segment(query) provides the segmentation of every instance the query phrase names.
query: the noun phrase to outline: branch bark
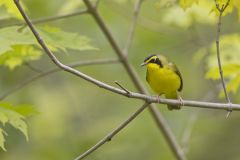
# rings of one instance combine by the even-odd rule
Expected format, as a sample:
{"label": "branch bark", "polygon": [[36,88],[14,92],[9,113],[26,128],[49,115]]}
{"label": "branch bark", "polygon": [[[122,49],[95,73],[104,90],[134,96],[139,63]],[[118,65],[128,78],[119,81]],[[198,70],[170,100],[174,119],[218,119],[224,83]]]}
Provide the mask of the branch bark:
{"label": "branch bark", "polygon": [[[46,71],[40,71],[42,72],[24,81],[11,89],[4,93],[0,96],[0,100],[2,100],[6,98],[19,90],[35,81],[39,79],[49,75],[63,70],[59,68],[53,68]],[[117,59],[97,59],[99,60],[95,60],[81,61],[68,64],[67,65],[73,68],[77,68],[77,67],[89,65],[104,64],[110,64],[117,63],[120,61]]]}
{"label": "branch bark", "polygon": [[134,8],[132,21],[129,31],[127,39],[125,46],[123,50],[123,52],[125,55],[126,56],[128,55],[130,46],[131,46],[133,39],[136,28],[139,15],[140,10],[143,0],[139,0],[137,1],[136,2]]}
{"label": "branch bark", "polygon": [[149,102],[148,104],[147,102],[142,106],[128,118],[117,127],[111,132],[108,134],[92,147],[88,150],[87,151],[80,155],[76,158],[73,160],[80,160],[84,158],[96,150],[100,147],[107,142],[111,141],[113,137],[117,134],[123,129],[133,120],[148,106],[149,106]]}
{"label": "branch bark", "polygon": [[[66,14],[54,16],[51,16],[43,18],[36,19],[32,20],[32,23],[35,24],[39,24],[48,22],[55,21],[67,18],[81,15],[89,13],[88,12],[88,10],[87,9],[84,9],[74,12]],[[4,27],[19,26],[25,25],[27,23],[23,22],[19,21],[20,22],[11,23],[4,25],[0,26],[0,28]]]}
{"label": "branch bark", "polygon": [[[190,101],[184,100],[180,103],[178,100],[162,99],[160,100],[156,97],[146,96],[148,95],[132,92],[126,93],[126,91],[121,89],[119,89],[104,83],[93,78],[79,71],[60,62],[51,51],[48,47],[45,42],[40,36],[37,31],[28,17],[25,13],[19,2],[19,0],[14,0],[15,3],[20,12],[24,18],[27,24],[31,30],[38,42],[54,63],[61,69],[82,78],[100,87],[113,92],[119,94],[132,98],[141,99],[147,102],[148,103],[159,103],[177,105],[181,105],[182,103],[186,106],[197,107],[205,108],[220,109],[228,110],[230,106],[234,110],[240,110],[240,106],[239,104],[217,103],[201,102],[197,101]],[[106,28],[105,23],[101,24],[102,22],[100,17],[100,21],[98,18],[98,22],[106,36],[109,40],[111,44],[117,48],[114,49],[119,56],[121,58],[122,62],[128,71],[132,78],[135,83],[136,80],[136,86],[138,86],[139,90],[146,93],[144,88],[139,87],[142,86],[133,68],[129,63],[123,56],[121,51],[116,44],[114,40],[110,38],[112,36],[111,35],[107,29],[106,34],[105,32]],[[178,159],[183,159],[181,153],[177,151],[174,151],[175,155]],[[167,134],[167,136],[171,137],[168,132],[169,127],[167,125],[167,127],[163,133]],[[155,113],[157,118],[161,117],[162,119],[162,116],[156,115],[161,112],[157,112]],[[95,11],[91,12],[92,14],[94,13],[99,16]],[[177,149],[175,145],[173,144],[172,144],[175,149]],[[175,142],[170,140],[170,144]],[[166,127],[165,123],[159,123],[165,125]],[[134,79],[134,75],[135,77],[137,79]],[[177,157],[179,154],[181,156]],[[83,0],[86,1],[88,0]],[[163,127],[162,128],[164,131]]]}
{"label": "branch bark", "polygon": [[[133,67],[129,62],[126,55],[124,54],[116,42],[103,20],[99,14],[96,9],[89,0],[83,0],[89,11],[89,12],[95,20],[98,25],[109,42],[115,52],[121,61],[125,69],[133,82],[133,83],[138,90],[140,92],[144,94],[148,94],[148,93],[137,74]],[[164,118],[158,110],[155,105],[151,104],[149,108],[150,112],[159,128],[163,134],[169,145],[171,150],[175,156],[178,160],[184,160],[186,159],[183,151],[177,141],[169,126]]]}
{"label": "branch bark", "polygon": [[221,27],[222,19],[222,15],[227,7],[228,7],[230,0],[228,0],[226,4],[221,6],[221,9],[218,3],[217,4],[217,0],[215,0],[216,7],[219,12],[219,18],[217,27],[216,42],[217,58],[219,71],[220,75],[223,88],[226,100],[229,104],[229,107],[228,112],[226,116],[227,117],[229,116],[232,111],[231,106],[231,101],[227,92],[225,82],[223,75],[222,64],[221,65],[220,50],[220,39]]}

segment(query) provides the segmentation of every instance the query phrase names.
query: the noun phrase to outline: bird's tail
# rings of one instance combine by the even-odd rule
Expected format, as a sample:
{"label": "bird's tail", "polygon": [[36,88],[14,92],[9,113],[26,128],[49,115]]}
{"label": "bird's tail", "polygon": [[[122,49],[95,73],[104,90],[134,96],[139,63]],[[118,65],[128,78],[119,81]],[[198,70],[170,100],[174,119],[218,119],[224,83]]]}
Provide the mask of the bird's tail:
{"label": "bird's tail", "polygon": [[[178,97],[177,92],[173,92],[169,94],[167,94],[164,96],[168,99],[178,99]],[[174,110],[172,109],[177,110],[181,109],[181,106],[180,105],[167,105],[169,110]]]}

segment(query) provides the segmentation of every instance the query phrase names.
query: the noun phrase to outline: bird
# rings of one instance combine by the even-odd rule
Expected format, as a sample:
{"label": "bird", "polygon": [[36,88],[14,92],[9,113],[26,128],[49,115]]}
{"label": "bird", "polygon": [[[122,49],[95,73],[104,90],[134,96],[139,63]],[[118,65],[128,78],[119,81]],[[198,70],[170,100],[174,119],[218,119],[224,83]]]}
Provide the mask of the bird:
{"label": "bird", "polygon": [[165,95],[165,98],[170,99],[177,99],[180,101],[181,105],[172,105],[168,104],[168,109],[170,110],[177,109],[181,109],[182,102],[182,98],[179,96],[178,92],[181,92],[183,88],[183,80],[180,72],[176,65],[173,63],[168,61],[168,59],[164,56],[162,55],[152,54],[145,58],[145,59],[141,66],[146,66],[147,70],[146,75],[146,80],[154,92],[155,91],[158,95],[158,99],[160,95]]}

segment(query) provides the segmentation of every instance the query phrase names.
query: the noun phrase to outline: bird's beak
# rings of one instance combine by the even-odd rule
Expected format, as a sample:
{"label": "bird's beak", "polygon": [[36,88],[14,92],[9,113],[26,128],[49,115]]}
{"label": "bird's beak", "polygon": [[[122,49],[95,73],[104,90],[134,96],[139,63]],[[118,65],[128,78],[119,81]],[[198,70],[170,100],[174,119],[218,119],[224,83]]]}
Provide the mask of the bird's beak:
{"label": "bird's beak", "polygon": [[140,65],[142,67],[146,65],[148,63],[144,62]]}

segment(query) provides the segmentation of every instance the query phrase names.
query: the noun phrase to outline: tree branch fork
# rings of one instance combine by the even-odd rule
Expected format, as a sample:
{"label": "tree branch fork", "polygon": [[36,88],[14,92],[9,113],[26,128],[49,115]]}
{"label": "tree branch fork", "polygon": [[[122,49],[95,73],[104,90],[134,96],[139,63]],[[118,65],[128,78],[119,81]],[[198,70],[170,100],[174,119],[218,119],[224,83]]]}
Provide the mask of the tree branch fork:
{"label": "tree branch fork", "polygon": [[[115,82],[119,88],[110,85],[100,81],[81,72],[77,70],[70,66],[66,65],[59,61],[57,57],[54,55],[45,42],[38,33],[33,24],[25,13],[18,0],[14,0],[17,7],[36,39],[43,49],[48,55],[50,58],[60,69],[75,75],[99,87],[117,94],[130,98],[139,99],[145,101],[145,104],[118,127],[89,150],[83,154],[76,159],[81,159],[91,153],[103,144],[108,141],[129,123],[151,103],[157,103],[175,105],[180,105],[188,107],[194,107],[214,109],[225,110],[229,110],[230,107],[232,111],[233,110],[240,110],[240,104],[222,103],[218,103],[199,101],[185,100],[181,100],[183,101],[162,98],[160,99],[157,97],[130,91],[124,87],[119,82]],[[87,4],[88,8],[88,12],[92,13],[97,22],[103,25],[96,13],[96,8],[91,8],[91,6],[87,0],[84,0],[85,4]],[[184,156],[179,156],[178,159],[185,159]],[[115,42],[110,41],[111,45],[115,45]],[[119,49],[117,46],[116,52],[119,54]],[[225,4],[223,12],[227,6]],[[111,34],[109,32],[105,31],[107,34]],[[122,60],[120,55],[119,57],[120,61]],[[124,61],[126,64],[124,65],[129,65]]]}
{"label": "tree branch fork", "polygon": [[161,98],[159,100],[159,98],[155,96],[151,96],[134,92],[132,92],[125,88],[117,82],[118,86],[121,86],[120,89],[107,84],[102,82],[79,71],[75,69],[60,62],[47,46],[45,42],[38,33],[37,31],[28,17],[23,10],[19,2],[19,0],[14,0],[15,3],[25,20],[37,40],[44,50],[49,56],[54,63],[61,69],[84,79],[89,82],[98,86],[99,87],[115,93],[121,95],[125,96],[129,98],[140,99],[145,101],[149,103],[156,103],[165,104],[176,105],[180,105],[188,107],[194,107],[205,108],[214,109],[229,110],[230,107],[233,110],[240,110],[240,104],[219,103],[207,102],[200,101],[184,100],[181,102],[177,100]]}

